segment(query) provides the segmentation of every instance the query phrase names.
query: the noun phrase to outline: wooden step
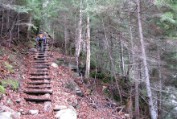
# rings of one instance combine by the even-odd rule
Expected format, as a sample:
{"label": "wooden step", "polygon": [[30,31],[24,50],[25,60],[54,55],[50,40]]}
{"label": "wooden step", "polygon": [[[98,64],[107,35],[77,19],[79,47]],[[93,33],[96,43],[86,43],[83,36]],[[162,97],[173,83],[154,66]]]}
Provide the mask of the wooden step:
{"label": "wooden step", "polygon": [[47,56],[48,58],[48,55],[46,54],[33,54],[35,55],[31,55],[35,57],[41,56],[45,56],[43,57]]}
{"label": "wooden step", "polygon": [[53,91],[50,89],[27,89],[29,90],[25,90],[24,93],[31,94],[48,94],[46,93],[52,94]]}
{"label": "wooden step", "polygon": [[31,76],[46,76],[50,75],[46,72],[42,73],[30,73]]}
{"label": "wooden step", "polygon": [[40,60],[41,61],[48,60],[45,58],[34,58],[35,61],[39,61]]}
{"label": "wooden step", "polygon": [[50,67],[45,66],[37,67],[34,66],[30,68],[37,69],[50,69]]}
{"label": "wooden step", "polygon": [[36,70],[38,69],[34,69],[28,73],[31,74],[29,73],[37,74],[35,73],[42,74],[47,73],[45,74],[49,73],[49,70],[45,69],[47,70],[38,70],[40,69]]}
{"label": "wooden step", "polygon": [[37,68],[31,67],[31,71],[44,72],[46,72],[50,70],[47,68]]}
{"label": "wooden step", "polygon": [[31,88],[40,89],[47,88],[51,88],[53,87],[49,84],[44,84],[38,85],[34,85],[29,84],[29,85],[25,87],[27,88]]}
{"label": "wooden step", "polygon": [[30,95],[26,96],[23,98],[27,101],[38,102],[51,101],[51,99],[50,95],[48,96],[44,95],[40,96],[33,96],[31,95],[29,96]]}
{"label": "wooden step", "polygon": [[28,79],[35,80],[46,80],[44,79],[49,80],[51,79],[51,78],[47,76],[32,76]]}
{"label": "wooden step", "polygon": [[32,64],[32,67],[49,67],[50,65],[51,64],[43,63],[38,63],[36,64]]}
{"label": "wooden step", "polygon": [[44,60],[40,61],[39,59],[38,61],[34,60],[36,61],[32,61],[29,63],[36,64],[41,64],[50,63],[50,61],[48,60]]}
{"label": "wooden step", "polygon": [[41,81],[43,80],[39,81],[33,81],[26,83],[29,84],[37,85],[44,84],[50,84],[50,81],[48,80]]}

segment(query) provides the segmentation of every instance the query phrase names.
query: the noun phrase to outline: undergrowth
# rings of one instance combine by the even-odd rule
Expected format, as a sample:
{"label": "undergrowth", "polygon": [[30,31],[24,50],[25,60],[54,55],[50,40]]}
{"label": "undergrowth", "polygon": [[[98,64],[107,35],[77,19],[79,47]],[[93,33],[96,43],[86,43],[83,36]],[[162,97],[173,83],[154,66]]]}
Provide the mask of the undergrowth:
{"label": "undergrowth", "polygon": [[5,89],[1,84],[0,86],[0,94],[4,94],[5,93]]}
{"label": "undergrowth", "polygon": [[4,65],[6,69],[7,69],[9,73],[14,73],[14,70],[12,65],[8,62],[4,62]]}
{"label": "undergrowth", "polygon": [[19,86],[19,82],[17,80],[11,79],[6,79],[1,81],[1,85],[6,88],[7,87],[9,87],[13,90],[18,90]]}

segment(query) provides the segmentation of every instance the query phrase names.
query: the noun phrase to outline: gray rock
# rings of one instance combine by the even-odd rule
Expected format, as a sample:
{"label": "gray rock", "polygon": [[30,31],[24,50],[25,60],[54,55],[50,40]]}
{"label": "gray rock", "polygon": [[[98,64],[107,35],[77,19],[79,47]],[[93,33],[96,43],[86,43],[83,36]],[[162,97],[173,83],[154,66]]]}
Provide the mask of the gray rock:
{"label": "gray rock", "polygon": [[79,73],[75,72],[73,74],[74,77],[80,77]]}
{"label": "gray rock", "polygon": [[0,119],[12,119],[12,113],[10,112],[1,112],[0,115]]}
{"label": "gray rock", "polygon": [[37,49],[36,48],[33,48],[29,49],[29,52],[32,53],[36,53],[37,51]]}
{"label": "gray rock", "polygon": [[71,106],[69,107],[71,108],[64,109],[57,112],[55,116],[56,119],[77,119],[77,113],[75,109]]}
{"label": "gray rock", "polygon": [[44,103],[44,111],[46,112],[50,112],[52,109],[52,105],[50,101],[48,101]]}
{"label": "gray rock", "polygon": [[29,112],[31,115],[35,115],[39,114],[39,110],[29,110]]}
{"label": "gray rock", "polygon": [[0,105],[1,110],[2,112],[0,114],[0,119],[20,119],[20,113],[16,112],[10,108],[6,106],[2,105]]}
{"label": "gray rock", "polygon": [[55,68],[58,68],[58,64],[54,63],[52,63],[51,66]]}
{"label": "gray rock", "polygon": [[20,97],[19,99],[16,100],[17,103],[20,103],[21,101]]}

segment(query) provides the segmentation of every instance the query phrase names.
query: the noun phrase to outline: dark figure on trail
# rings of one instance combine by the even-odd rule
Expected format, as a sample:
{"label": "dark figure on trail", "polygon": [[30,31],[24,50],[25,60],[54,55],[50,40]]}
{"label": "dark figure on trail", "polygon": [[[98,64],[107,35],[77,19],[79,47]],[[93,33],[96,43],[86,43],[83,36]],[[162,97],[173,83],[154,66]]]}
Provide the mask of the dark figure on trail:
{"label": "dark figure on trail", "polygon": [[36,39],[37,45],[37,50],[44,51],[44,46],[46,43],[46,35],[45,37],[44,33],[40,32],[39,33]]}

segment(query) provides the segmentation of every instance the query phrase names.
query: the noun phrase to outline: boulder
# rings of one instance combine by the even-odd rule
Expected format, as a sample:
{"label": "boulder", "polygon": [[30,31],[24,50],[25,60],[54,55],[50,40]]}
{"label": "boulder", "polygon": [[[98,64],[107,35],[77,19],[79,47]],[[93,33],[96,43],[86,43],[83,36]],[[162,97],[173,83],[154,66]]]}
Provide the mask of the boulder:
{"label": "boulder", "polygon": [[29,114],[34,115],[35,115],[39,114],[39,110],[29,110]]}
{"label": "boulder", "polygon": [[63,109],[57,112],[55,116],[55,119],[77,119],[77,113],[75,109],[73,108],[75,107],[70,106],[69,108],[65,109]]}
{"label": "boulder", "polygon": [[56,63],[52,63],[51,66],[55,68],[58,68],[58,65]]}
{"label": "boulder", "polygon": [[1,112],[0,115],[0,119],[12,119],[12,113],[10,112]]}
{"label": "boulder", "polygon": [[2,105],[0,105],[0,119],[20,119],[20,113],[16,112],[12,109],[6,106]]}

